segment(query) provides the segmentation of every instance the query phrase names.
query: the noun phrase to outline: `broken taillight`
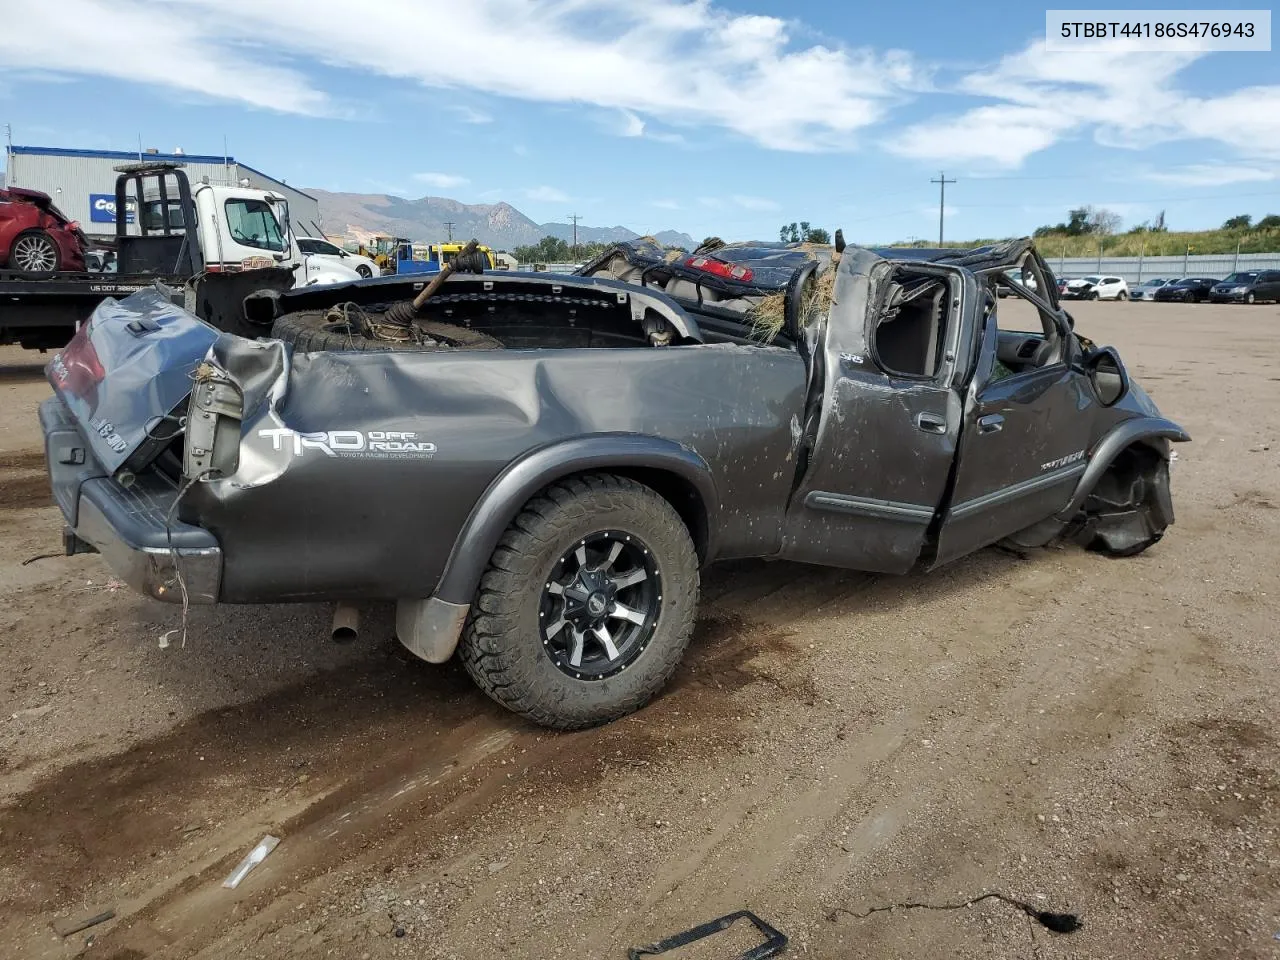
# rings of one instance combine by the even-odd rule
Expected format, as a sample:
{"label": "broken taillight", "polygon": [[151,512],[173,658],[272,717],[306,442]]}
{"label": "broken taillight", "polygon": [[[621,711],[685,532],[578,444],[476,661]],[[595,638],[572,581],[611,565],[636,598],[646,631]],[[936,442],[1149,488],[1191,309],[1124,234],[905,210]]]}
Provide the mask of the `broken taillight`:
{"label": "broken taillight", "polygon": [[753,271],[745,266],[730,264],[720,260],[704,256],[693,255],[684,260],[685,266],[704,271],[723,278],[747,282],[753,280]]}
{"label": "broken taillight", "polygon": [[98,384],[106,377],[105,369],[89,336],[86,324],[74,336],[68,346],[55,355],[49,366],[50,375],[56,387],[72,396],[84,399],[95,404]]}

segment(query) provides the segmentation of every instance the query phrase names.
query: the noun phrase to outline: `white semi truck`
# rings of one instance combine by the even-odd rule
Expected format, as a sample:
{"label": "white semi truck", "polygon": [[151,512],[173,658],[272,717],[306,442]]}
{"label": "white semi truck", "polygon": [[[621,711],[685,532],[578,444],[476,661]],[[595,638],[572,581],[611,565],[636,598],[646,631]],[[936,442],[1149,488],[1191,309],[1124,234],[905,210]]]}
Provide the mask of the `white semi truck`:
{"label": "white semi truck", "polygon": [[105,297],[123,297],[159,282],[184,291],[196,312],[217,325],[233,324],[243,296],[258,290],[275,290],[361,280],[356,270],[303,253],[291,228],[287,200],[282,194],[243,186],[191,185],[180,163],[154,162],[117,166],[116,211],[135,210],[136,231],[131,231],[128,216],[117,217],[113,272],[55,273],[37,277],[0,272],[0,341],[42,350],[67,344],[77,327]]}

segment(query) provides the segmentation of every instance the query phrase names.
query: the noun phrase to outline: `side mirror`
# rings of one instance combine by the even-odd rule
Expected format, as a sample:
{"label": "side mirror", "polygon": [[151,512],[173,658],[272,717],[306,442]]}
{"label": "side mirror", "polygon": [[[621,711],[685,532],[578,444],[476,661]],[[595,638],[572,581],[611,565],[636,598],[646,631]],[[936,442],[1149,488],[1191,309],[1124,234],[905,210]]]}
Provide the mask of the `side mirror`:
{"label": "side mirror", "polygon": [[1128,374],[1115,348],[1107,346],[1093,349],[1084,359],[1084,368],[1099,402],[1106,408],[1118,403],[1129,391],[1130,385]]}

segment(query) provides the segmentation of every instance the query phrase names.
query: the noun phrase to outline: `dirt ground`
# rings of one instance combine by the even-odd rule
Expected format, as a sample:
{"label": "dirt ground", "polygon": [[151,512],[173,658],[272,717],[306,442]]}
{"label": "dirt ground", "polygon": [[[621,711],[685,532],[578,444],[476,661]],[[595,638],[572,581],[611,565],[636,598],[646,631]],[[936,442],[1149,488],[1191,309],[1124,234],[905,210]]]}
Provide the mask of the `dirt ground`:
{"label": "dirt ground", "polygon": [[[506,958],[608,958],[731,911],[749,907],[792,937],[788,955],[824,958],[1280,958],[1280,508],[1280,308],[1083,303],[1072,309],[1082,333],[1115,346],[1166,413],[1192,432],[1172,471],[1178,520],[1162,543],[1137,559],[1111,560],[1067,546],[1017,556],[991,549],[927,576],[881,577],[781,563],[732,563],[705,575],[703,618],[686,662],[668,693],[638,715],[591,732],[557,735],[529,726],[481,697],[457,666],[430,667],[402,652],[391,638],[390,610],[368,610],[359,642],[337,647],[327,640],[328,609],[317,607],[195,609],[182,646],[178,609],[135,597],[94,556],[24,560],[60,550],[60,518],[46,491],[35,408],[46,392],[37,355],[6,347],[0,354],[0,949],[5,957]],[[897,903],[958,904],[991,890],[1083,918],[1083,930],[1057,935],[999,900],[953,909],[876,909]],[[282,843],[235,891],[220,882],[265,833]],[[731,958],[752,942],[738,925],[678,958]],[[52,924],[110,908],[116,918],[62,939]]]}

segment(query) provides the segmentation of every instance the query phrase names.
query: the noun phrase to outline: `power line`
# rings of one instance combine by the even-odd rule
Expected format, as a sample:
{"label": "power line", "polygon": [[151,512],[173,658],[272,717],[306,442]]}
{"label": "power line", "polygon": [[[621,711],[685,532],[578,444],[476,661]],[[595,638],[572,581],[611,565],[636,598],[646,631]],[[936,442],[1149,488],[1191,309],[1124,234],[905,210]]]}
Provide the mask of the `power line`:
{"label": "power line", "polygon": [[452,243],[453,237],[453,227],[455,226],[455,222],[445,220],[444,225],[447,231],[447,241]]}
{"label": "power line", "polygon": [[569,217],[573,225],[573,232],[572,257],[575,261],[577,258],[577,249],[578,245],[577,232],[577,226],[581,216],[572,213]]}
{"label": "power line", "polygon": [[929,182],[939,184],[940,188],[939,223],[939,247],[943,246],[944,223],[945,209],[945,187],[947,183],[957,183],[955,179],[949,180],[945,177],[945,172],[940,172],[940,177]]}

